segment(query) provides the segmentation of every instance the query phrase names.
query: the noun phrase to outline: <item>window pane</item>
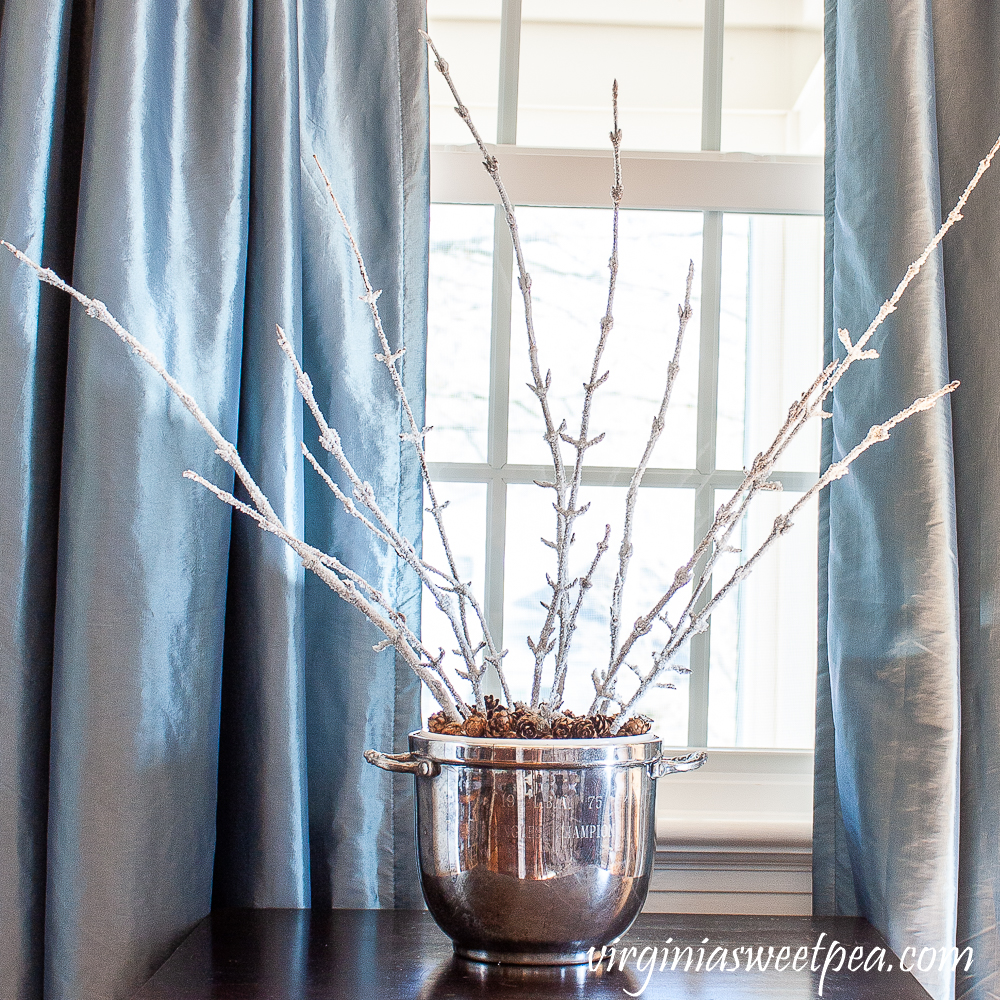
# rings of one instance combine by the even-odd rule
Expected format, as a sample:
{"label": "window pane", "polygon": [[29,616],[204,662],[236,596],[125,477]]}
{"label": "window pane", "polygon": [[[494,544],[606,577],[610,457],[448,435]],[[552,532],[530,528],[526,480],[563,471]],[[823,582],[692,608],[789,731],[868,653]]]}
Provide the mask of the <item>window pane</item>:
{"label": "window pane", "polygon": [[[589,465],[632,465],[638,463],[660,403],[677,332],[677,306],[682,300],[689,259],[701,264],[701,214],[623,210],[620,223],[620,264],[614,310],[615,322],[601,369],[611,371],[608,381],[596,392],[591,421],[591,435],[604,431],[608,437],[586,454]],[[541,370],[552,370],[550,400],[556,421],[565,417],[571,432],[579,429],[580,407],[606,305],[612,211],[600,209],[520,208],[517,213],[532,286]],[[651,463],[663,467],[693,467],[695,456],[699,283],[697,275],[692,296],[695,314],[687,328],[681,365],[663,435]],[[526,385],[530,379],[523,314],[515,281],[511,347],[510,461],[516,463],[551,463],[537,401]]]}
{"label": "window pane", "polygon": [[820,155],[824,147],[823,84],[823,0],[727,0],[725,7],[725,30],[723,54],[722,149],[777,154]]}
{"label": "window pane", "polygon": [[[486,142],[495,142],[498,98],[501,0],[427,0],[428,31],[445,60],[449,63],[451,74],[463,101],[469,109],[478,130]],[[466,126],[454,111],[455,102],[443,78],[431,65],[429,69],[430,111],[430,137],[432,143],[464,145],[472,141]]]}
{"label": "window pane", "polygon": [[745,464],[744,420],[746,396],[747,288],[749,265],[749,216],[726,214],[723,219],[723,234],[719,333],[718,410],[716,467],[723,469],[741,469]]}
{"label": "window pane", "polygon": [[[772,546],[735,594],[730,594],[712,617],[709,721],[709,744],[717,746],[812,748],[814,739],[817,626],[817,504],[815,498],[797,514],[793,529]],[[759,495],[747,515],[741,534],[742,555],[721,560],[713,582],[716,590],[729,578],[739,559],[751,555],[770,531],[775,515],[789,510],[802,494],[788,492]],[[720,502],[726,495],[717,493]]]}
{"label": "window pane", "polygon": [[701,124],[702,42],[704,0],[619,0],[613,5],[597,0],[523,0],[519,86],[518,143],[533,146],[607,148],[611,121],[611,89],[614,78],[619,82],[620,119],[624,148],[654,150],[695,150],[700,148]]}
{"label": "window pane", "polygon": [[[707,738],[708,746],[737,746],[736,733],[737,699],[740,659],[741,590],[737,587],[726,596],[712,614],[710,634],[709,707],[708,713]],[[713,592],[718,592],[739,564],[739,555],[721,556],[713,580]],[[715,509],[731,497],[732,491],[715,491]],[[730,543],[740,548],[743,543],[742,533],[737,527]]]}
{"label": "window pane", "polygon": [[435,429],[427,438],[427,455],[433,461],[486,462],[487,442],[492,275],[493,215],[492,207],[433,204],[431,210],[431,228],[428,301],[428,322],[426,423]]}
{"label": "window pane", "polygon": [[[482,484],[435,482],[434,487],[438,501],[450,503],[444,514],[446,531],[461,579],[472,583],[473,591],[481,603],[484,595],[485,574],[486,485]],[[428,650],[435,652],[442,647],[448,652],[445,662],[451,669],[462,666],[462,660],[451,653],[458,646],[446,616],[436,608],[433,599],[424,587],[421,602],[421,639]],[[430,565],[447,570],[447,564],[436,526],[432,517],[425,512],[423,520],[423,557]],[[422,705],[424,717],[438,709],[435,700],[423,688]],[[467,695],[468,689],[466,682],[456,681],[456,687],[460,694]]]}
{"label": "window pane", "polygon": [[[771,441],[786,418],[788,407],[822,370],[823,288],[823,220],[815,217],[727,215],[724,221],[719,379],[719,417],[717,447],[717,468],[740,469]],[[778,470],[818,472],[820,428],[818,419],[804,428],[778,461]]]}
{"label": "window pane", "polygon": [[[539,602],[551,596],[544,573],[554,573],[555,555],[539,541],[539,534],[551,538],[555,531],[551,492],[532,486],[508,487],[504,645],[509,650],[505,663],[514,698],[526,698],[530,693],[533,659],[524,637],[537,635],[546,614]],[[609,610],[618,563],[626,489],[611,487],[594,487],[583,490],[582,500],[593,505],[577,522],[572,574],[586,570],[607,524],[612,525],[609,549],[598,568],[579,619],[570,662],[565,705],[575,711],[586,711],[594,695],[590,672],[607,664],[609,653]],[[675,570],[690,553],[693,524],[693,490],[642,489],[636,508],[633,537],[634,553],[628,573],[622,619],[626,635],[637,616],[649,610],[672,579]],[[656,689],[638,708],[656,719],[655,729],[668,743],[686,745],[687,721],[687,678],[668,673],[663,679],[677,684],[677,690]],[[666,639],[665,626],[660,626],[637,644],[629,661],[646,668],[657,641]],[[620,690],[624,693],[634,688],[634,675],[623,669]],[[676,663],[687,666],[687,650],[682,650]],[[551,660],[544,681],[547,686],[551,681]]]}

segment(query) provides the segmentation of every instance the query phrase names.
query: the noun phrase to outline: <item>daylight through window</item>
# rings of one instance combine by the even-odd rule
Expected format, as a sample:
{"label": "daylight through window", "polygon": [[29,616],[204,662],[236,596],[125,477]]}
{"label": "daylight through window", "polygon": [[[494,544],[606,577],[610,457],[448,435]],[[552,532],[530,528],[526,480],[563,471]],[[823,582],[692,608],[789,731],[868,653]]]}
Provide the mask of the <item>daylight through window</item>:
{"label": "daylight through window", "polygon": [[[626,488],[662,393],[689,258],[696,263],[694,306],[667,426],[641,490],[625,620],[631,621],[657,598],[759,448],[770,441],[791,401],[820,369],[822,360],[822,4],[810,0],[690,0],[623,0],[612,6],[587,0],[429,0],[428,26],[487,142],[498,142],[501,169],[516,204],[533,288],[542,369],[552,369],[554,406],[571,418],[577,409],[606,298],[611,226],[610,90],[619,79],[625,188],[614,330],[605,361],[611,377],[598,394],[591,425],[607,439],[588,454],[585,483],[592,510],[577,524],[577,559],[587,562],[607,522],[613,539],[574,644],[574,668],[581,681],[607,660],[607,618]],[[527,695],[531,677],[525,635],[537,632],[550,554],[538,539],[551,528],[551,496],[530,484],[548,477],[541,422],[528,382],[526,342],[508,235],[489,182],[442,82],[431,72],[432,199],[427,388],[428,457],[442,497],[451,500],[449,533],[468,577],[480,588],[495,638],[509,651],[505,662],[515,698]],[[816,643],[816,517],[814,508],[719,611],[682,660],[692,671],[643,707],[671,745],[810,748],[813,738]],[[787,508],[818,476],[819,426],[797,440],[779,467],[784,493],[770,495],[743,524],[743,549],[750,552],[781,506]],[[447,627],[425,599],[422,626],[429,647],[448,646]],[[426,554],[434,560],[434,532],[424,531]],[[590,700],[583,691],[567,707],[584,710]]]}

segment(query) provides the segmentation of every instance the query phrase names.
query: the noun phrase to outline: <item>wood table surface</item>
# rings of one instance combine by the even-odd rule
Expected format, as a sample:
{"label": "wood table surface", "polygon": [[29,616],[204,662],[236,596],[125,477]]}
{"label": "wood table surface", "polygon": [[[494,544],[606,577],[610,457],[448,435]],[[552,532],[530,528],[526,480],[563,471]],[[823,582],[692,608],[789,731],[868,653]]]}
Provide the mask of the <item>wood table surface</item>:
{"label": "wood table surface", "polygon": [[[835,949],[822,984],[822,997],[837,1000],[925,1000],[928,996],[868,923],[860,919],[760,916],[642,914],[617,947],[630,949],[624,972],[619,967],[620,951],[613,971],[582,966],[550,969],[487,965],[455,959],[449,942],[426,911],[384,910],[246,910],[215,910],[199,924],[137,994],[133,1000],[433,1000],[497,997],[514,1000],[552,1000],[564,997],[621,1000],[630,994],[656,1000],[804,1000],[817,997],[830,941],[846,946],[842,970],[834,971],[842,957]],[[746,971],[747,947],[767,961],[769,948],[789,968]],[[883,971],[847,968],[855,946],[873,966],[884,947]],[[716,948],[729,949],[724,971],[704,969]],[[670,971],[677,947],[692,947],[693,960],[689,972],[682,971],[688,955],[683,951],[676,971]],[[808,948],[808,961],[799,958],[799,972],[790,967],[798,948]],[[663,948],[669,948],[669,961],[661,972]],[[696,971],[700,948],[704,948],[702,970]],[[658,949],[651,975],[649,961],[654,947]]]}

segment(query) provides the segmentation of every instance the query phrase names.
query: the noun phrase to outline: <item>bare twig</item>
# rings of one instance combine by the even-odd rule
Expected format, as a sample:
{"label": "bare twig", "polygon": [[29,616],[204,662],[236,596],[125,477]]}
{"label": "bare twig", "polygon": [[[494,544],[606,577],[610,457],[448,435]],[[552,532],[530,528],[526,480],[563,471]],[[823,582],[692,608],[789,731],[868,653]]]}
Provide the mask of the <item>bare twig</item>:
{"label": "bare twig", "polygon": [[319,439],[322,447],[332,455],[347,477],[356,500],[374,514],[377,526],[361,513],[351,498],[345,495],[303,444],[303,453],[349,514],[359,519],[413,569],[451,625],[473,686],[474,700],[479,701],[481,694],[479,682],[483,668],[477,668],[475,646],[469,637],[467,624],[460,614],[464,601],[468,601],[484,623],[484,618],[474,597],[465,583],[454,573],[440,573],[449,586],[441,588],[409,540],[398,532],[392,520],[380,508],[371,485],[361,479],[343,449],[338,431],[330,427],[315,397],[311,380],[300,364],[291,344],[281,327],[276,326],[278,343],[293,369],[297,387],[319,428]]}
{"label": "bare twig", "polygon": [[553,598],[546,606],[547,612],[537,640],[527,639],[535,660],[531,705],[537,708],[540,692],[540,679],[545,659],[558,642],[553,634],[564,605],[564,594],[568,581],[568,552],[571,526],[566,515],[568,486],[565,467],[560,446],[560,435],[566,430],[564,421],[557,425],[553,418],[548,397],[552,373],[541,374],[534,324],[531,291],[531,279],[526,266],[514,209],[500,175],[498,161],[483,141],[458,93],[447,64],[426,32],[420,32],[435,56],[435,66],[444,78],[456,103],[456,112],[463,120],[484,157],[483,163],[498,192],[512,241],[519,277],[519,286],[523,300],[532,382],[529,388],[538,400],[545,427],[544,438],[550,449],[554,473],[551,487],[556,493],[555,507],[557,518],[555,548],[557,556],[557,575],[553,585]]}
{"label": "bare twig", "polygon": [[[717,509],[711,526],[649,611],[621,638],[623,595],[632,553],[633,522],[639,487],[661,434],[677,373],[684,334],[690,319],[693,265],[689,266],[684,302],[664,393],[644,451],[630,481],[610,617],[610,654],[607,669],[592,672],[596,695],[590,712],[616,707],[615,732],[650,687],[671,687],[660,679],[682,646],[692,636],[706,629],[713,610],[747,576],[811,498],[831,482],[847,474],[851,464],[874,444],[887,440],[893,428],[958,388],[956,381],[918,399],[885,422],[872,426],[865,438],[829,468],[774,523],[762,543],[710,594],[713,571],[724,553],[737,551],[730,542],[754,498],[781,486],[770,479],[783,452],[812,417],[830,417],[823,405],[854,361],[878,359],[878,352],[867,345],[950,229],[961,218],[964,205],[1000,149],[999,137],[942,224],[855,343],[847,330],[837,331],[846,356],[831,362],[789,408],[785,420],[769,446],[755,456],[736,491]],[[609,525],[584,575],[573,578],[568,570],[574,523],[590,506],[579,503],[586,452],[602,440],[604,434],[590,435],[593,396],[609,375],[600,369],[611,329],[618,268],[619,217],[622,189],[617,83],[613,87],[613,226],[608,295],[576,435],[553,416],[549,398],[551,371],[541,372],[533,316],[531,288],[513,206],[500,176],[498,161],[483,141],[456,90],[447,65],[426,33],[422,33],[482,155],[503,207],[516,258],[526,326],[532,391],[538,399],[553,464],[552,481],[537,484],[555,492],[556,538],[544,542],[556,552],[556,576],[546,576],[551,594],[537,639],[526,639],[534,657],[531,705],[546,717],[558,709],[564,694],[571,645],[581,607],[611,536]],[[398,365],[406,349],[391,350],[376,303],[380,294],[372,285],[359,246],[325,174],[316,161],[357,263],[380,349],[375,355],[388,371],[409,428],[399,438],[413,444],[447,564],[445,570],[428,564],[379,505],[371,485],[359,476],[317,404],[312,384],[279,326],[278,342],[292,365],[299,391],[317,422],[321,445],[333,456],[350,487],[342,489],[303,443],[302,453],[347,512],[412,568],[452,627],[465,668],[454,672],[470,683],[476,708],[484,708],[482,682],[489,664],[496,668],[508,707],[512,704],[501,664],[503,653],[494,646],[481,606],[460,574],[441,517],[447,504],[438,502],[423,447],[428,428],[417,426]],[[87,297],[10,245],[2,243],[40,279],[68,293],[111,330],[159,375],[205,431],[251,497],[249,505],[191,470],[183,474],[290,546],[308,569],[370,620],[386,636],[373,649],[393,647],[431,691],[451,720],[459,721],[470,712],[443,666],[444,652],[430,653],[386,595],[337,559],[304,542],[285,527],[229,442],[155,356],[128,332],[99,300]],[[629,659],[637,642],[659,623],[665,623],[670,636],[655,649],[649,667],[641,668]],[[615,687],[623,664],[638,680],[632,695],[619,696]],[[554,670],[548,703],[541,700],[544,665],[554,651]],[[563,444],[573,448],[573,462],[563,459]]]}
{"label": "bare twig", "polygon": [[979,163],[976,171],[950,212],[934,236],[921,253],[910,265],[890,297],[884,302],[864,333],[852,347],[847,331],[838,331],[840,338],[849,351],[828,383],[824,398],[834,387],[853,361],[865,357],[865,346],[878,328],[891,313],[895,311],[900,298],[948,232],[963,216],[962,211],[972,193],[1000,150],[999,136],[988,153]]}
{"label": "bare twig", "polygon": [[38,279],[70,295],[83,306],[88,316],[95,318],[108,327],[142,360],[160,376],[179,400],[193,416],[216,446],[216,453],[232,467],[259,511],[276,523],[278,519],[267,499],[244,466],[235,446],[225,438],[203,412],[197,403],[167,371],[159,358],[126,330],[110,312],[102,301],[87,296],[70,285],[48,268],[44,268],[5,240],[0,240],[0,244],[10,251],[18,260],[32,268]]}
{"label": "bare twig", "polygon": [[[586,452],[604,439],[604,432],[590,438],[590,421],[594,396],[598,388],[606,382],[610,372],[599,372],[614,321],[613,310],[619,264],[619,232],[620,208],[623,192],[620,149],[622,136],[618,119],[618,85],[615,79],[612,90],[613,128],[610,135],[613,156],[614,184],[610,192],[613,206],[612,247],[609,262],[609,281],[605,314],[600,322],[600,334],[596,345],[589,379],[585,384],[579,431],[575,438],[563,432],[560,437],[576,451],[566,508],[571,520],[584,511],[578,504]],[[582,585],[585,580],[588,587],[597,563],[606,551],[609,529],[586,576],[582,578],[575,605],[570,609],[569,587],[564,584],[561,594],[562,600],[558,608],[560,626],[554,669],[552,708],[558,708],[561,703],[570,650],[577,617],[584,592]],[[574,536],[570,531],[565,539],[566,552],[560,560],[560,568],[568,566],[569,552]],[[535,687],[540,685],[541,671],[536,668]],[[533,704],[537,703],[537,695],[533,694]]]}
{"label": "bare twig", "polygon": [[616,664],[622,604],[627,573],[633,551],[632,538],[634,514],[639,488],[655,447],[665,427],[665,418],[680,365],[680,358],[685,332],[692,315],[691,297],[694,275],[694,260],[689,262],[683,305],[678,305],[678,329],[665,387],[658,412],[652,423],[651,431],[642,456],[632,475],[627,493],[622,541],[619,552],[619,566],[614,585],[610,616],[610,654],[609,667],[597,689],[590,712],[604,711],[615,693],[614,680],[620,661]]}
{"label": "bare twig", "polygon": [[[427,430],[417,424],[403,385],[402,377],[395,364],[405,354],[405,346],[393,353],[383,327],[377,304],[381,291],[375,290],[370,280],[361,252],[345,214],[316,155],[314,160],[338,215],[356,261],[365,289],[365,294],[360,298],[368,304],[382,351],[375,356],[388,370],[410,428],[409,433],[400,436],[412,444],[417,455],[422,478],[430,503],[429,511],[433,517],[451,575],[457,582],[458,571],[452,548],[444,527],[442,516],[445,505],[438,503],[429,472],[423,442]],[[477,707],[482,710],[484,706],[481,685],[485,667],[466,655],[473,647],[469,632],[467,608],[470,598],[469,592],[464,588],[456,592],[460,630],[460,644],[470,678]],[[484,617],[478,615],[487,648],[486,662],[492,663],[502,679],[503,670],[500,655],[496,649]]]}
{"label": "bare twig", "polygon": [[[234,445],[222,435],[188,392],[169,374],[159,358],[125,329],[100,300],[90,298],[61,279],[50,269],[44,268],[6,241],[0,242],[22,262],[31,267],[39,279],[69,294],[83,306],[88,314],[110,328],[140,359],[157,373],[196,420],[216,446],[216,453],[232,468],[252,499],[254,506],[247,505],[192,472],[184,474],[209,489],[218,497],[254,519],[262,528],[281,538],[299,555],[305,567],[315,573],[341,598],[361,611],[386,637],[407,663],[426,683],[449,717],[460,721],[459,705],[450,692],[454,690],[444,674],[440,657],[421,657],[416,650],[427,653],[419,644],[399,613],[390,609],[383,595],[342,564],[299,539],[285,528],[260,488],[244,465]],[[347,579],[340,579],[336,571],[342,572]]]}
{"label": "bare twig", "polygon": [[[576,582],[577,596],[572,608],[566,620],[565,627],[570,639],[575,634],[576,622],[584,600],[593,583],[593,577],[600,560],[607,551],[611,530],[610,525],[606,525],[605,533],[602,540],[598,543],[593,559],[585,574]],[[552,693],[548,701],[550,711],[558,710],[562,703],[567,672],[567,660],[564,659],[562,666],[556,672],[552,687]]]}
{"label": "bare twig", "polygon": [[[427,685],[439,703],[457,718],[456,705],[463,704],[447,676],[439,668],[443,656],[433,657],[406,624],[405,616],[394,609],[384,594],[334,557],[304,542],[277,522],[270,520],[228,492],[216,486],[191,470],[186,470],[182,475],[207,489],[221,500],[252,519],[264,530],[277,536],[300,556],[303,566],[313,572],[341,598],[358,609],[386,635],[389,644],[397,648],[407,663]],[[379,606],[385,613],[384,619],[370,602]]]}
{"label": "bare twig", "polygon": [[931,409],[940,398],[953,392],[960,386],[958,380],[952,382],[928,395],[919,398],[885,422],[872,426],[865,438],[840,460],[831,464],[812,486],[799,497],[786,514],[780,514],[774,520],[770,533],[748,559],[739,566],[699,612],[690,616],[684,628],[675,630],[667,644],[653,656],[653,667],[630,698],[622,704],[615,721],[615,727],[619,726],[687,639],[705,629],[712,613],[733,587],[747,577],[760,559],[776,540],[793,526],[795,516],[810,500],[831,482],[846,475],[851,464],[874,444],[888,440],[891,429],[917,413]]}

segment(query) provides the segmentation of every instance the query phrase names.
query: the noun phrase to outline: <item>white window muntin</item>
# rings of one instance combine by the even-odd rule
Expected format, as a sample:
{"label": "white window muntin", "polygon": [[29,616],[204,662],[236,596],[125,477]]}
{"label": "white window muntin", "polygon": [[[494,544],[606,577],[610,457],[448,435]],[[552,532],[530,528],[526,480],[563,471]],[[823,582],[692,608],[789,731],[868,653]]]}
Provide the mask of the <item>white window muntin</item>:
{"label": "white window muntin", "polygon": [[[821,215],[823,210],[822,162],[816,157],[720,153],[722,103],[723,0],[705,0],[701,153],[624,153],[625,208],[702,211],[701,316],[697,414],[697,460],[695,469],[649,469],[643,487],[676,487],[695,489],[694,539],[700,538],[713,520],[716,489],[733,489],[741,480],[741,471],[716,468],[720,298],[723,212]],[[485,611],[495,638],[502,643],[507,487],[548,477],[546,466],[508,464],[508,412],[510,365],[512,250],[500,209],[495,212],[487,463],[434,462],[431,475],[442,482],[485,483],[487,496]],[[517,99],[521,0],[504,0],[501,18],[500,71],[496,147],[510,195],[516,204],[587,208],[606,208],[610,151],[516,147]],[[497,205],[496,192],[479,163],[479,152],[472,147],[436,146],[432,148],[432,202]],[[688,745],[703,746],[707,741],[709,673],[711,631],[707,631],[692,642],[688,722]],[[583,480],[590,486],[628,485],[630,468],[587,467]],[[816,474],[791,471],[777,474],[786,490],[808,489]]]}

